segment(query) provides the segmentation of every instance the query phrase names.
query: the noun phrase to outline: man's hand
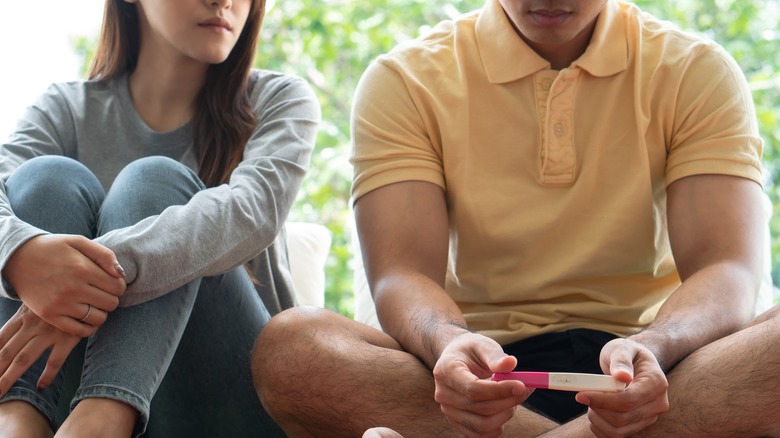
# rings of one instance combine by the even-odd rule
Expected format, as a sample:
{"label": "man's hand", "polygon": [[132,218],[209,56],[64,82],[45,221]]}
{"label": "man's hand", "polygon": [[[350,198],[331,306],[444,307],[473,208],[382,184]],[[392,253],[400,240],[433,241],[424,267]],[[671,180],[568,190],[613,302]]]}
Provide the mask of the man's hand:
{"label": "man's hand", "polygon": [[667,379],[657,360],[650,350],[639,344],[627,339],[615,339],[606,344],[601,352],[601,366],[603,371],[630,385],[624,391],[612,393],[591,391],[578,393],[575,399],[589,407],[588,415],[593,433],[599,437],[624,437],[635,433],[655,423],[660,415],[669,409]]}
{"label": "man's hand", "polygon": [[511,372],[518,362],[514,357],[506,355],[496,342],[486,337],[471,333],[466,333],[455,338],[443,351],[433,370],[435,382],[435,399],[441,406],[442,412],[456,430],[469,437],[495,437],[501,434],[505,423],[511,419],[517,406],[523,402],[533,390],[529,390],[519,381],[494,382],[486,379],[496,372]]}
{"label": "man's hand", "polygon": [[122,269],[112,251],[82,236],[66,235],[42,235],[31,239],[17,249],[8,260],[2,274],[12,286],[22,301],[36,314],[48,323],[67,333],[79,337],[88,337],[95,327],[99,326],[106,320],[106,313],[115,309],[126,287]]}
{"label": "man's hand", "polygon": [[[22,304],[19,309],[0,330],[0,396],[4,395],[21,376],[47,349],[51,349],[46,366],[36,386],[40,389],[44,389],[52,382],[69,354],[79,341],[79,337],[68,334],[47,323],[30,310],[26,305]],[[88,335],[92,335],[98,329],[93,327]]]}

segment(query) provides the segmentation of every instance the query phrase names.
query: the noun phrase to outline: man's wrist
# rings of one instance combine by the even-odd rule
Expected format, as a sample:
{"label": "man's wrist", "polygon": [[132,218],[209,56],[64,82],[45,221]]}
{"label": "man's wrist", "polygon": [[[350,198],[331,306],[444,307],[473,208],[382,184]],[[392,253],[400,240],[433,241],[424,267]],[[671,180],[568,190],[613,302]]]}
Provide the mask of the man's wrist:
{"label": "man's wrist", "polygon": [[429,368],[433,368],[444,350],[453,340],[460,336],[471,333],[465,325],[466,324],[455,321],[449,321],[447,322],[439,323],[427,332],[428,336],[423,337],[423,347],[425,351],[425,357],[422,358]]}
{"label": "man's wrist", "polygon": [[668,334],[659,333],[653,330],[646,330],[635,335],[629,336],[627,339],[644,347],[652,353],[661,368],[665,372],[669,370],[676,362],[672,363],[668,363],[671,359],[667,351],[670,345],[673,341]]}

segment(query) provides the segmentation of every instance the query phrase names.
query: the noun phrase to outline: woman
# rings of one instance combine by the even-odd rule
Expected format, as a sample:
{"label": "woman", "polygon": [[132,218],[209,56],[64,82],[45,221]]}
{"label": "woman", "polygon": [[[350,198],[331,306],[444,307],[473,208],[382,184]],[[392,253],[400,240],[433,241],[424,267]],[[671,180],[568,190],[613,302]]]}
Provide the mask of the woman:
{"label": "woman", "polygon": [[[0,436],[79,436],[131,436],[146,432],[150,436],[265,436],[277,430],[259,405],[249,374],[249,355],[254,339],[270,316],[257,292],[272,297],[289,292],[284,249],[275,244],[307,167],[321,113],[311,89],[300,79],[250,68],[264,11],[264,0],[107,0],[101,37],[89,81],[53,85],[25,114],[0,151],[0,260],[3,277],[0,306],[0,380]],[[68,373],[82,373],[73,397],[68,396]],[[73,408],[58,430],[57,403]],[[73,348],[86,336],[86,353]]]}

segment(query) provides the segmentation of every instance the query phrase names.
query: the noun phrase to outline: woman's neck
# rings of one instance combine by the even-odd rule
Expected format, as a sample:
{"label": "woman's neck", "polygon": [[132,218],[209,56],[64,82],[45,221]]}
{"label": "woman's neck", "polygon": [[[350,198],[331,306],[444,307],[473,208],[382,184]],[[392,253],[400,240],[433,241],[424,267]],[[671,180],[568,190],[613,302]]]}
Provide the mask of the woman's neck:
{"label": "woman's neck", "polygon": [[152,129],[158,132],[164,132],[172,130],[181,126],[192,118],[195,105],[195,100],[204,82],[208,65],[195,62],[190,59],[164,60],[159,57],[145,56],[144,49],[140,52],[136,68],[131,74],[129,80],[130,96],[137,112],[147,125]]}

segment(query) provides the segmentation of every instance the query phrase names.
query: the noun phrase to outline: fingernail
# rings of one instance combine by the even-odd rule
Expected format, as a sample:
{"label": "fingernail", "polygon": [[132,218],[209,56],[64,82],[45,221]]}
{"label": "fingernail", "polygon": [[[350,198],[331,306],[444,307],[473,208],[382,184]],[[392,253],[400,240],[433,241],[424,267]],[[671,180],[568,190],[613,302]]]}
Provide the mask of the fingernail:
{"label": "fingernail", "polygon": [[628,372],[632,372],[632,368],[628,366],[623,364],[618,364],[616,368],[619,370],[624,370]]}
{"label": "fingernail", "polygon": [[123,277],[125,276],[125,272],[124,270],[118,262],[116,265],[115,263],[115,268],[118,273]]}

